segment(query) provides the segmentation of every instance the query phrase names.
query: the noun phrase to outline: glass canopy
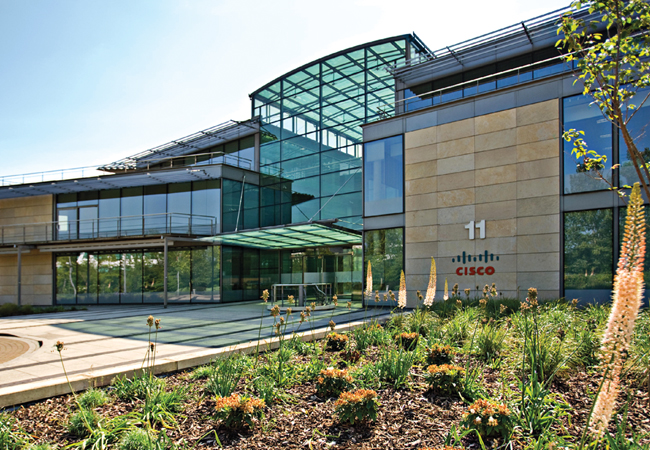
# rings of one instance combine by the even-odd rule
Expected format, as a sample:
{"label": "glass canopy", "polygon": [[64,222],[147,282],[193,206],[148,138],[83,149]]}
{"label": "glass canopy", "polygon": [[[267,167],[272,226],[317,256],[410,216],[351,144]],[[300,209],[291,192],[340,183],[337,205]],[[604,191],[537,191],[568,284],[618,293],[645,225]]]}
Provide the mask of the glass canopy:
{"label": "glass canopy", "polygon": [[238,246],[265,249],[296,249],[309,247],[361,245],[363,236],[358,232],[324,223],[303,223],[298,224],[265,228],[224,234],[202,239],[220,245]]}

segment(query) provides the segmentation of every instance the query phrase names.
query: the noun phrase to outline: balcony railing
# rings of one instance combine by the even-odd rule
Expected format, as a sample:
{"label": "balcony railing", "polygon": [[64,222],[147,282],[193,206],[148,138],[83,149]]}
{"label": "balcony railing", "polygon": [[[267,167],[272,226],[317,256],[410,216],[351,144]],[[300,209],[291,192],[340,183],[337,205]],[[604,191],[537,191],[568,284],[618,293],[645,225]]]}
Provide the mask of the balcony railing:
{"label": "balcony railing", "polygon": [[215,217],[177,213],[162,213],[133,216],[125,216],[106,218],[98,218],[79,220],[69,220],[0,226],[0,245],[32,244],[62,241],[139,236],[164,235],[211,236],[217,234],[217,222]]}

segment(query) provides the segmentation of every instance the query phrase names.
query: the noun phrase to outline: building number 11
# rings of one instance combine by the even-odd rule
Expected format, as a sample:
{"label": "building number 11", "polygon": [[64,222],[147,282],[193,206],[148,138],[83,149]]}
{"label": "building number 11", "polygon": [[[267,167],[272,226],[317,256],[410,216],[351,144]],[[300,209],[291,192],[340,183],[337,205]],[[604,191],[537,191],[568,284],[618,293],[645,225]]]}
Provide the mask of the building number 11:
{"label": "building number 11", "polygon": [[470,241],[475,239],[475,235],[474,230],[475,228],[479,229],[479,239],[485,239],[485,220],[481,220],[481,221],[475,224],[475,222],[474,221],[470,221],[464,228],[468,229],[469,231],[469,237]]}

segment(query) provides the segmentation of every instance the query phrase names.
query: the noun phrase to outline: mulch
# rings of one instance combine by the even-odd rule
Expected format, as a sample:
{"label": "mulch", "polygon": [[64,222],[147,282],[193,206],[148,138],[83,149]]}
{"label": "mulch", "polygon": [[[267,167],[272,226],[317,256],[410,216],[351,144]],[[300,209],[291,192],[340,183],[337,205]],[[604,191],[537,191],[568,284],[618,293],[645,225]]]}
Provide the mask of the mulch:
{"label": "mulch", "polygon": [[[442,445],[451,428],[458,425],[467,406],[460,397],[439,397],[428,391],[422,379],[423,368],[414,365],[412,381],[408,388],[396,390],[391,388],[378,390],[380,405],[377,421],[352,425],[339,423],[334,413],[334,398],[325,399],[317,397],[315,386],[310,382],[293,386],[287,389],[287,400],[267,408],[264,420],[252,429],[233,430],[225,428],[212,418],[215,399],[203,393],[203,381],[189,382],[187,371],[166,376],[168,389],[183,385],[190,388],[187,402],[182,413],[177,414],[178,426],[166,432],[177,443],[185,443],[197,448],[221,448],[213,436],[217,435],[223,449],[415,449]],[[12,412],[25,430],[40,442],[53,442],[62,446],[80,440],[67,432],[68,417],[75,408],[73,396],[67,395],[24,406]],[[563,420],[564,434],[571,435],[577,441],[582,431],[592,403],[591,397],[598,389],[598,376],[577,372],[559,378],[553,383],[552,390],[571,405],[571,410]],[[635,433],[650,433],[650,401],[647,387],[627,387],[630,398],[628,421]],[[482,382],[486,390],[496,396],[506,388],[502,383],[507,383],[509,389],[517,389],[514,375],[505,375],[485,367]],[[116,400],[95,410],[106,419],[140,409],[141,401],[126,402]],[[475,438],[468,437],[463,443],[467,449],[481,448]],[[516,434],[512,449],[522,448],[525,440]],[[376,352],[367,352],[362,362],[374,359]],[[306,364],[308,360],[299,356],[295,364]],[[238,388],[238,392],[244,393],[245,379]],[[626,401],[623,395],[619,401]]]}

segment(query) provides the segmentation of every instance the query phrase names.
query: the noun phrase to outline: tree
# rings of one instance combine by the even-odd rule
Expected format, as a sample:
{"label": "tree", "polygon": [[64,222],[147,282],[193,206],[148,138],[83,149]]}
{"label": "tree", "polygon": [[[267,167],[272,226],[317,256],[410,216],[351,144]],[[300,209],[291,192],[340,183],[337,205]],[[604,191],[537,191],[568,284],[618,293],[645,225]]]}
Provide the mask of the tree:
{"label": "tree", "polygon": [[[646,157],[637,148],[634,136],[630,129],[630,121],[650,97],[650,93],[640,92],[650,85],[650,4],[645,0],[577,0],[571,4],[571,11],[563,16],[558,32],[562,36],[556,45],[565,51],[565,60],[577,67],[576,76],[584,85],[583,94],[591,97],[602,113],[620,132],[628,151],[630,159],[646,195],[650,200],[650,174]],[[583,161],[585,169],[596,172],[603,179],[599,171],[606,159],[595,150],[589,148],[581,130],[570,129],[564,132],[563,138],[573,144],[572,154]],[[597,18],[587,21],[575,13],[584,9]]]}

